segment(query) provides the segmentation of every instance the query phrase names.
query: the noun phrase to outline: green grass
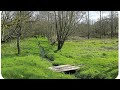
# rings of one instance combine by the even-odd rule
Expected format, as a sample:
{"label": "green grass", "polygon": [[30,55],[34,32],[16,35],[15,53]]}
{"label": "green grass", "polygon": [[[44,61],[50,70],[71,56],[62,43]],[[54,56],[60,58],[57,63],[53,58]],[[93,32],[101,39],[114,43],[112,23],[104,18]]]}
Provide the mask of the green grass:
{"label": "green grass", "polygon": [[[2,74],[3,78],[8,78],[12,79],[16,78],[27,79],[78,79],[76,78],[83,79],[113,79],[117,77],[118,73],[118,44],[117,39],[89,39],[91,40],[85,39],[77,41],[66,41],[63,47],[59,52],[55,53],[54,54],[54,50],[57,48],[53,46],[52,45],[51,47],[46,38],[39,38],[40,41],[46,52],[48,56],[52,55],[54,57],[54,61],[51,61],[47,59],[43,58],[42,59],[39,55],[40,50],[38,46],[37,45],[37,40],[34,38],[28,38],[20,41],[21,51],[21,55],[17,56],[17,51],[16,44],[14,40],[13,41],[8,43],[2,44],[1,49],[2,47],[1,53],[2,51],[1,59],[2,57],[2,65],[1,71],[2,69]],[[80,71],[79,71],[74,74],[68,74],[53,72],[47,68],[53,65],[63,65],[61,64],[82,65],[80,64],[84,65],[80,67]]]}

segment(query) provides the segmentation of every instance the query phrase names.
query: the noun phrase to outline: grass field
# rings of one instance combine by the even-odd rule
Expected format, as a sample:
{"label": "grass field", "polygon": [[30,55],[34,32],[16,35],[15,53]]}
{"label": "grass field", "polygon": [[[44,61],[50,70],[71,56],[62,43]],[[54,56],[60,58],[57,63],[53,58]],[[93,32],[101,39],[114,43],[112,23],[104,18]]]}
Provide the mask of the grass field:
{"label": "grass field", "polygon": [[[39,54],[40,50],[37,44],[38,43],[36,39],[34,38],[28,38],[20,41],[21,51],[21,55],[18,56],[17,53],[16,43],[14,40],[11,42],[2,44],[1,49],[1,69],[3,78],[16,79],[16,78],[20,79],[24,78],[22,79],[113,79],[117,77],[118,73],[118,39],[89,39],[91,40],[85,39],[81,39],[77,41],[66,41],[61,51],[60,51],[56,53],[52,52],[57,49],[56,48],[55,46],[50,46],[46,38],[39,38],[43,47],[44,47],[47,54],[50,58],[54,59],[54,61],[51,61],[47,59],[43,58],[41,58]],[[53,65],[64,65],[62,64],[81,65],[81,64],[84,65],[80,67],[80,71],[77,72],[73,74],[69,74],[54,72],[47,68]]]}

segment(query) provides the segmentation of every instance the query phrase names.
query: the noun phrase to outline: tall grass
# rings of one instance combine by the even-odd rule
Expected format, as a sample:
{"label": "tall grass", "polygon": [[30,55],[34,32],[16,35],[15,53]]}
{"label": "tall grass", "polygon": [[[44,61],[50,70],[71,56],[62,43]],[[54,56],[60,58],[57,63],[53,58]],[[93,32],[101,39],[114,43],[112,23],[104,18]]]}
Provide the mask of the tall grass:
{"label": "tall grass", "polygon": [[[87,39],[76,41],[66,41],[61,51],[54,53],[54,51],[56,48],[56,46],[51,46],[47,40],[48,39],[43,38],[39,38],[41,44],[44,48],[47,53],[48,59],[46,58],[41,58],[40,55],[40,50],[38,46],[38,41],[34,38],[26,38],[28,39],[21,40],[20,43],[21,50],[21,54],[19,57],[17,54],[16,42],[14,40],[11,42],[2,44],[1,48],[2,56],[2,75],[4,78],[8,78],[15,79],[13,78],[30,79],[77,79],[75,78],[84,79],[113,79],[117,77],[118,71],[118,44],[117,39],[103,39],[105,40],[99,39],[93,39],[87,40]],[[48,69],[48,67],[55,65],[62,65],[64,64],[79,65],[83,65],[79,68],[81,69],[74,74],[67,74],[54,72]],[[52,59],[54,60],[49,60]]]}

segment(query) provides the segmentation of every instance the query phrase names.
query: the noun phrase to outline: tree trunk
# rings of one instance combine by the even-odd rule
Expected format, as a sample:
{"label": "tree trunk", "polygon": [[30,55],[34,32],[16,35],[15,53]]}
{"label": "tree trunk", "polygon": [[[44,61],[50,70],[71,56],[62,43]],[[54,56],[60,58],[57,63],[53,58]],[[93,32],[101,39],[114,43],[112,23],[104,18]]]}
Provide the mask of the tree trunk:
{"label": "tree trunk", "polygon": [[106,36],[106,32],[104,28],[104,38]]}
{"label": "tree trunk", "polygon": [[54,52],[57,52],[62,49],[64,42],[65,41],[58,41],[57,50]]}
{"label": "tree trunk", "polygon": [[[22,22],[21,17],[18,23],[18,26],[17,27],[19,28],[17,32],[18,33],[17,36],[17,43],[18,55],[20,55],[20,40],[21,34]],[[20,18],[21,16],[21,10],[20,12]]]}
{"label": "tree trunk", "polygon": [[62,47],[64,43],[63,41],[58,41],[58,46],[57,51],[61,50]]}
{"label": "tree trunk", "polygon": [[4,31],[1,31],[1,38],[3,42],[4,40]]}
{"label": "tree trunk", "polygon": [[90,33],[89,28],[90,30],[89,23],[89,10],[88,12],[88,40],[90,37]]}
{"label": "tree trunk", "polygon": [[20,53],[20,47],[19,40],[20,42],[20,37],[18,35],[17,40],[17,44],[18,56]]}
{"label": "tree trunk", "polygon": [[61,44],[58,40],[58,45],[57,50],[58,52],[61,48]]}

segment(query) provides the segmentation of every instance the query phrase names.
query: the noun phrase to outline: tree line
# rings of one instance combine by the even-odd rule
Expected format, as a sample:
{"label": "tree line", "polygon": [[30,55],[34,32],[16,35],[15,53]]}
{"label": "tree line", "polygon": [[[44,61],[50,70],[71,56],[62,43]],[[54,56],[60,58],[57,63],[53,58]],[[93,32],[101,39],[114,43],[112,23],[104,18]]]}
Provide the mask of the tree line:
{"label": "tree line", "polygon": [[[118,12],[114,11],[96,11],[96,14],[97,12],[99,16],[98,20],[92,20],[90,15],[91,11],[2,11],[1,16],[1,41],[4,42],[8,42],[14,39],[16,39],[16,45],[18,50],[18,54],[20,54],[20,39],[26,38],[29,37],[38,37],[43,36],[41,37],[46,37],[51,44],[52,45],[56,43],[57,43],[57,48],[55,52],[56,52],[62,49],[63,46],[65,41],[70,37],[75,37],[73,36],[88,38],[88,39],[93,38],[98,38],[102,39],[107,38],[111,38],[118,37]],[[108,13],[108,15],[107,16],[103,16],[104,13]]]}

